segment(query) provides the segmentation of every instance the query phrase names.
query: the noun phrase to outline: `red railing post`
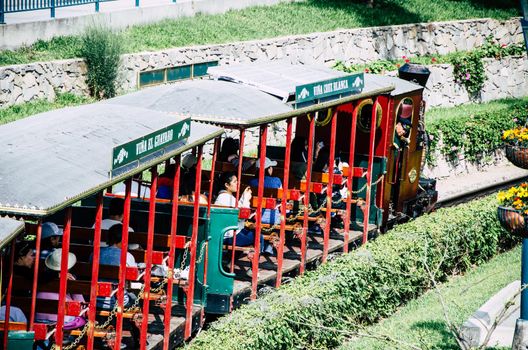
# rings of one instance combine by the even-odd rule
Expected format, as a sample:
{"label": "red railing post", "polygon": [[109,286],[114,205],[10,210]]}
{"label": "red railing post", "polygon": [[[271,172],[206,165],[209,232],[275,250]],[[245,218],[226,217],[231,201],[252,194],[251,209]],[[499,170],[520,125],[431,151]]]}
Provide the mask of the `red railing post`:
{"label": "red railing post", "polygon": [[364,210],[364,216],[362,244],[365,245],[368,239],[369,225],[369,218],[371,199],[372,174],[373,168],[374,151],[375,143],[375,136],[377,125],[377,108],[379,103],[378,101],[379,97],[374,101],[371,118],[371,124],[369,146],[369,155],[367,172],[366,177],[366,206]]}
{"label": "red railing post", "polygon": [[352,105],[352,116],[350,134],[349,157],[349,173],[347,179],[347,193],[346,212],[346,216],[344,222],[345,229],[344,230],[345,234],[344,238],[345,244],[343,250],[345,253],[348,252],[348,245],[349,235],[351,220],[351,205],[353,190],[352,191],[353,181],[354,168],[355,148],[356,137],[357,121],[357,105]]}
{"label": "red railing post", "polygon": [[208,206],[207,216],[209,219],[212,202],[214,186],[215,170],[215,164],[217,159],[217,155],[219,151],[220,145],[220,137],[216,137],[218,138],[215,138],[214,143],[212,159],[211,171],[209,187]]}
{"label": "red railing post", "polygon": [[144,281],[143,303],[143,307],[142,311],[143,315],[142,319],[140,337],[140,349],[142,350],[146,349],[148,330],[148,320],[150,301],[150,286],[152,266],[152,256],[154,237],[156,206],[157,179],[158,181],[157,166],[153,166],[151,169],[151,175],[150,196],[149,205],[147,246],[146,255],[146,261]]}
{"label": "red railing post", "polygon": [[131,197],[131,185],[132,179],[130,178],[125,181],[125,198],[123,218],[123,227],[122,236],[121,253],[119,271],[119,279],[117,295],[117,300],[116,329],[116,349],[119,349],[122,341],[122,335],[124,300],[126,273],[126,261],[128,249],[128,241],[130,217]]}
{"label": "red railing post", "polygon": [[291,153],[292,131],[292,120],[291,118],[287,120],[286,139],[286,145],[284,165],[284,176],[282,197],[281,210],[280,239],[279,246],[277,250],[277,274],[275,286],[278,288],[281,284],[282,274],[283,259],[285,239],[286,213],[287,202],[289,189],[289,173]]}
{"label": "red railing post", "polygon": [[9,275],[6,296],[6,302],[5,306],[6,306],[4,326],[3,343],[3,349],[7,349],[8,340],[9,326],[9,322],[11,302],[12,293],[13,275],[14,257],[15,251],[15,247],[16,239],[12,239],[11,248],[9,270]]}
{"label": "red railing post", "polygon": [[326,218],[325,216],[326,224],[324,230],[324,239],[322,261],[326,262],[329,247],[329,243],[331,224],[332,197],[333,191],[333,178],[334,174],[335,154],[335,149],[337,121],[337,107],[332,116],[331,125],[330,148],[329,161],[328,168],[329,178],[327,186],[327,190],[326,213]]}
{"label": "red railing post", "polygon": [[40,258],[41,232],[42,234],[42,220],[38,220],[37,227],[36,244],[36,248],[34,268],[33,280],[31,300],[31,308],[29,325],[29,329],[32,330],[33,328],[35,317],[36,298],[37,292],[38,277]]}
{"label": "red railing post", "polygon": [[67,285],[68,266],[71,223],[71,215],[72,211],[71,207],[68,207],[65,212],[65,218],[63,235],[62,250],[61,262],[60,281],[59,296],[57,318],[55,337],[55,341],[57,346],[62,350],[63,336],[63,331]]}
{"label": "red railing post", "polygon": [[101,234],[101,227],[103,207],[103,192],[99,192],[97,196],[96,211],[95,219],[94,238],[93,246],[94,248],[92,263],[92,273],[90,295],[90,301],[88,315],[88,319],[89,325],[87,335],[87,346],[88,350],[93,350],[94,342],[95,321],[96,313],[96,305],[98,281],[99,265],[100,256]]}
{"label": "red railing post", "polygon": [[304,195],[304,208],[303,229],[303,233],[301,237],[301,262],[299,271],[300,275],[304,273],[306,257],[307,249],[307,240],[308,228],[309,220],[308,222],[310,200],[311,182],[311,176],[312,172],[315,131],[315,121],[317,114],[310,120],[309,131],[307,157],[306,184],[306,189]]}
{"label": "red railing post", "polygon": [[[240,137],[239,160],[237,176],[238,183],[236,197],[236,206],[238,209],[239,203],[241,184],[241,180],[243,164],[243,156],[245,137],[245,130],[241,128],[240,133]],[[230,273],[234,273],[234,267],[236,248],[236,230],[233,235],[231,251],[232,253],[231,258],[231,262]],[[219,184],[222,185],[224,184]]]}
{"label": "red railing post", "polygon": [[251,300],[255,300],[257,296],[258,277],[259,273],[260,248],[260,239],[262,224],[261,222],[262,218],[262,200],[264,189],[264,184],[266,149],[268,125],[260,125],[260,155],[259,179],[257,199],[256,225],[254,246],[255,250],[252,263],[252,277]]}
{"label": "red railing post", "polygon": [[185,327],[184,338],[187,339],[191,336],[192,330],[193,305],[194,299],[195,275],[195,267],[196,261],[199,218],[199,206],[201,186],[202,159],[203,145],[198,146],[197,159],[198,160],[196,169],[195,182],[194,206],[193,215],[193,221],[191,242],[190,251],[190,263],[188,279],[189,286],[187,291]]}
{"label": "red railing post", "polygon": [[179,184],[181,170],[180,165],[181,155],[177,155],[175,158],[175,162],[176,170],[174,176],[173,186],[172,209],[171,223],[169,255],[168,268],[167,300],[167,305],[164,311],[164,333],[163,350],[169,350],[170,338],[170,322],[172,315],[172,303],[173,287],[174,280],[173,276],[174,272],[176,236],[177,232],[178,208]]}

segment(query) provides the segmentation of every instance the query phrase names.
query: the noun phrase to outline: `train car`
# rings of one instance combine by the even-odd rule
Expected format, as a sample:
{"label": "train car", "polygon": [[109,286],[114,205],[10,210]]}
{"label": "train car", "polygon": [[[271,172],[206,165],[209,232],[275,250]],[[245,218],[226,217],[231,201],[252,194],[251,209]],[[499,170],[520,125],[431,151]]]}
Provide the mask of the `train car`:
{"label": "train car", "polygon": [[[433,207],[436,194],[433,183],[419,179],[423,152],[423,87],[403,79],[365,74],[346,74],[323,67],[293,65],[282,62],[210,67],[208,77],[145,89],[97,104],[45,113],[0,127],[1,142],[6,152],[2,153],[0,212],[25,221],[25,235],[34,236],[29,243],[36,254],[30,282],[13,273],[19,237],[3,248],[2,276],[8,276],[5,307],[18,306],[28,317],[26,328],[40,345],[71,349],[83,344],[89,349],[121,346],[168,349],[184,341],[203,325],[205,314],[226,314],[249,297],[255,299],[259,288],[269,285],[279,287],[286,277],[304,273],[305,269],[327,260],[330,253],[340,253],[364,243],[394,222],[421,214]],[[42,283],[41,247],[44,223],[53,223],[63,230],[60,277]],[[115,234],[104,228],[102,217],[111,215],[112,202],[125,201],[119,267],[99,264],[101,244]],[[232,172],[237,179],[232,208],[213,203],[221,175]],[[238,156],[230,160],[220,159],[224,129],[239,137]],[[77,329],[65,328],[64,316],[85,317],[87,324]],[[25,327],[4,321],[4,349],[15,334],[7,332]],[[55,309],[57,324],[44,324],[35,316]],[[114,310],[102,310],[96,301],[117,296]],[[68,280],[68,253],[74,252],[78,261],[71,270],[78,280]],[[247,207],[238,204],[242,192],[249,186],[254,196]],[[242,245],[236,240],[242,229],[253,234],[251,242]],[[43,302],[38,296],[40,292],[58,294],[57,300]],[[125,295],[132,290],[138,300],[125,308]],[[266,177],[271,175],[280,181],[280,186],[266,187]],[[76,302],[65,297],[73,293],[84,295],[85,302]],[[128,253],[139,263],[137,267],[126,266]],[[29,293],[20,299],[12,291],[22,288]],[[211,158],[206,170],[201,162],[203,155]],[[257,157],[244,156],[244,148],[255,152]],[[160,195],[163,185],[169,189],[169,197]],[[291,146],[300,140],[307,140],[299,149]],[[285,137],[271,139],[270,130]],[[18,235],[18,229],[6,228]],[[182,188],[189,192],[180,196]]]}
{"label": "train car", "polygon": [[[235,260],[235,251],[245,250],[232,243],[230,267],[237,276],[231,302],[242,299],[250,289],[251,298],[256,297],[258,287],[267,283],[279,286],[285,273],[302,273],[307,263],[326,259],[330,252],[348,251],[349,246],[359,241],[364,244],[370,235],[387,228],[391,221],[401,220],[418,215],[433,207],[435,199],[434,183],[427,195],[420,194],[420,165],[423,149],[417,141],[421,136],[420,126],[423,118],[422,97],[423,86],[397,78],[365,74],[350,75],[322,67],[272,62],[241,65],[209,67],[209,78],[146,89],[108,102],[134,105],[178,115],[190,116],[193,120],[224,127],[238,132],[240,141],[238,166],[214,160],[211,172],[235,171],[239,180],[239,192],[256,176],[262,184],[264,172],[242,169],[244,162],[251,159],[243,155],[248,132],[258,133],[258,157],[251,160],[255,163],[260,162],[263,170],[266,155],[270,155],[276,163],[273,176],[281,178],[283,189],[276,191],[259,187],[252,188],[257,197],[252,206],[256,236],[250,257]],[[307,138],[307,169],[313,168],[316,141],[328,145],[328,164],[334,164],[336,157],[349,164],[334,174],[334,167],[327,166],[328,172],[308,171],[302,180],[291,175],[291,145],[294,134]],[[260,243],[258,238],[262,233],[268,241],[274,239],[277,247],[276,257],[259,257]],[[281,121],[285,123],[285,138],[268,147],[268,128]],[[273,225],[262,222],[262,209],[280,210],[281,223]],[[345,199],[333,204],[333,190],[340,186],[348,193]],[[326,199],[317,205],[310,205],[310,192]],[[301,202],[300,206],[308,209],[296,213],[287,208],[296,206],[294,202]],[[313,233],[313,222],[321,222],[322,234]],[[336,217],[341,217],[341,225],[332,227]],[[395,131],[403,125],[405,133],[400,136]],[[221,310],[227,310],[225,298]]]}
{"label": "train car", "polygon": [[[0,135],[2,146],[0,177],[0,214],[21,220],[0,219],[0,230],[3,245],[1,271],[6,320],[2,323],[3,348],[18,349],[33,348],[33,341],[42,348],[76,349],[80,346],[87,348],[120,348],[122,343],[131,348],[171,348],[178,342],[189,337],[202,322],[207,272],[207,249],[209,226],[231,228],[236,226],[238,213],[235,209],[211,208],[211,203],[201,207],[197,198],[193,203],[178,201],[178,186],[174,186],[173,200],[158,206],[155,200],[159,168],[170,166],[169,159],[176,161],[172,180],[178,185],[180,173],[179,168],[182,152],[193,152],[198,155],[195,192],[200,193],[201,153],[205,143],[221,136],[223,129],[212,126],[199,125],[187,118],[178,118],[159,112],[126,106],[109,106],[100,103],[44,113],[1,126]],[[122,206],[122,230],[103,229],[104,219],[110,214],[104,200],[113,186],[124,181],[126,189]],[[152,199],[146,203],[132,200],[131,186],[132,178],[145,171],[150,171]],[[61,250],[45,245],[51,237],[59,238]],[[26,322],[8,322],[15,311]],[[155,273],[154,266],[165,267],[165,273]],[[110,252],[116,261],[102,260]],[[82,204],[93,199],[93,206]],[[98,305],[100,301],[114,306]],[[131,225],[136,231],[128,233]]]}

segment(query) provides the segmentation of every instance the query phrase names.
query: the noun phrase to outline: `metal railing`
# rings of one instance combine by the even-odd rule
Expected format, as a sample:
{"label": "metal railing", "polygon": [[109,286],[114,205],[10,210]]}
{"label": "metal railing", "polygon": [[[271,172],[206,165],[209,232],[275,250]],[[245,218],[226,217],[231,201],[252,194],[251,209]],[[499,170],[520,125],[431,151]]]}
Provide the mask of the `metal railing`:
{"label": "metal railing", "polygon": [[[99,3],[113,1],[115,0],[0,0],[0,24],[5,24],[5,13],[11,13],[32,11],[49,9],[51,18],[55,18],[55,9],[61,7],[76,6],[80,5],[93,4],[95,5],[95,12],[99,12]],[[140,0],[129,0],[135,2],[136,7],[140,7]],[[176,3],[176,0],[168,0],[167,2]]]}

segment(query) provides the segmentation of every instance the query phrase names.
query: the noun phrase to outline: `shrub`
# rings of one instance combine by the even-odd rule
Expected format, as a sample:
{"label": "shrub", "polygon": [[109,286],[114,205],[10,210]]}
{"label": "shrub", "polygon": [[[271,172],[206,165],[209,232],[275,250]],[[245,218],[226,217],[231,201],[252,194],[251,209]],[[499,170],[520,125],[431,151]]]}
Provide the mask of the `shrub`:
{"label": "shrub", "polygon": [[92,96],[98,99],[114,97],[116,94],[116,89],[122,45],[119,35],[107,28],[102,26],[92,26],[86,30],[83,36],[79,54],[85,61],[88,69],[87,76],[87,83]]}
{"label": "shrub", "polygon": [[434,165],[435,161],[433,154],[438,148],[440,138],[442,141],[442,145],[439,151],[449,161],[456,161],[460,155],[470,162],[477,162],[487,156],[492,154],[503,146],[502,135],[502,131],[513,128],[519,123],[524,124],[528,118],[528,100],[524,99],[509,103],[505,103],[503,107],[481,112],[471,113],[457,113],[448,118],[436,119],[427,123],[427,131],[432,137],[430,148],[428,152],[427,159],[428,164]]}
{"label": "shrub", "polygon": [[461,272],[490,258],[501,249],[510,247],[513,242],[500,226],[496,217],[497,202],[492,196],[453,208],[444,209],[399,226],[353,253],[342,256],[301,277],[256,301],[242,307],[211,325],[210,329],[200,334],[190,345],[190,349],[281,349],[332,348],[340,344],[345,339],[340,331],[349,330],[353,327],[372,323],[393,313],[397,307],[421,294],[430,287],[431,280],[427,271],[431,270],[437,280],[442,281],[452,274]]}

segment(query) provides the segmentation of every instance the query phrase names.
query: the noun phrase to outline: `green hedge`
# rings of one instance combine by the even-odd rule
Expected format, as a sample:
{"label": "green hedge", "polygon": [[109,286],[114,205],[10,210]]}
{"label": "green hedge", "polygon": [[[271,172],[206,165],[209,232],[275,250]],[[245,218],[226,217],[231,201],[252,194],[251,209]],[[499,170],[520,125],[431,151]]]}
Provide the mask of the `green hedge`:
{"label": "green hedge", "polygon": [[465,270],[490,258],[502,249],[511,247],[514,243],[501,228],[496,218],[496,201],[492,196],[456,207],[443,209],[409,223],[401,225],[355,252],[337,258],[256,301],[242,307],[211,325],[209,329],[201,333],[190,345],[190,349],[286,349],[331,348],[340,344],[344,339],[339,331],[350,326],[350,322],[357,324],[369,324],[392,314],[397,307],[418,296],[431,286],[426,266],[433,270],[438,281],[445,280],[448,276]]}
{"label": "green hedge", "polygon": [[[524,125],[528,119],[528,98],[516,100],[503,100],[481,105],[477,112],[466,112],[464,106],[451,108],[447,117],[441,118],[435,118],[429,121],[430,111],[426,115],[426,129],[431,137],[430,149],[427,155],[427,162],[431,165],[435,164],[434,152],[438,151],[449,161],[457,160],[460,155],[472,162],[477,162],[491,155],[504,145],[501,140],[502,132],[519,124]],[[486,110],[488,104],[490,108]],[[442,140],[441,145],[438,140]]]}

